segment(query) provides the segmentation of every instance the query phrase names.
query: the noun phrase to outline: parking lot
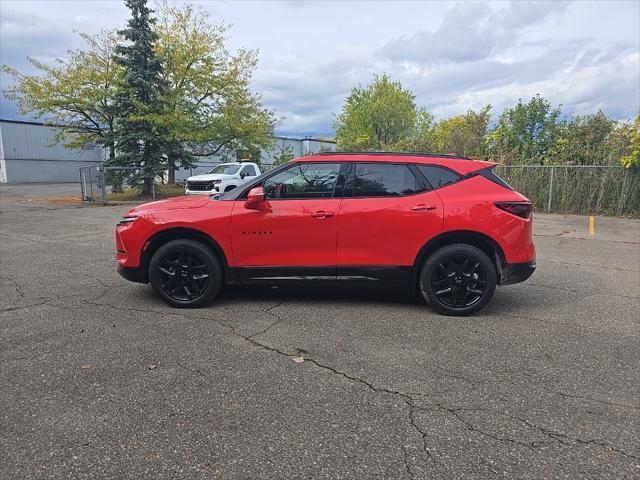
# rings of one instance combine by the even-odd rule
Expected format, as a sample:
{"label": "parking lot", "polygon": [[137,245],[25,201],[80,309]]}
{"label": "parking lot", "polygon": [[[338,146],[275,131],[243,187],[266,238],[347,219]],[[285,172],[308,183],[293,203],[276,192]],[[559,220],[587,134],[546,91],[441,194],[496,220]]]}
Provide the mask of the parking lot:
{"label": "parking lot", "polygon": [[[640,474],[640,220],[596,218],[595,235],[589,237],[587,217],[536,214],[535,227],[539,269],[528,282],[498,289],[493,301],[480,315],[468,318],[443,317],[403,292],[343,289],[227,287],[213,306],[196,310],[175,310],[162,303],[147,285],[128,283],[115,274],[113,228],[128,206],[82,207],[70,202],[53,204],[40,197],[35,186],[0,187],[0,259],[1,391],[0,477],[5,478],[470,478],[637,478]],[[49,187],[48,195],[70,195],[75,187]]]}

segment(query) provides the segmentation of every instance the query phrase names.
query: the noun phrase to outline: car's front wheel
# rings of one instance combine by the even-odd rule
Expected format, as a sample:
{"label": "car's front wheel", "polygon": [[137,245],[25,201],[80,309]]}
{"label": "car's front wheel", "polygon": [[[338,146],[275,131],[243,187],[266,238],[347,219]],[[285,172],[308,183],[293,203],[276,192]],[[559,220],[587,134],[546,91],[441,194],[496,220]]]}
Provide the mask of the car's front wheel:
{"label": "car's front wheel", "polygon": [[465,244],[452,244],[439,249],[430,256],[424,263],[421,270],[419,280],[419,288],[423,297],[436,311],[448,315],[468,315],[478,312],[489,302],[495,292],[497,277],[495,267],[487,255],[481,250],[471,245]]}
{"label": "car's front wheel", "polygon": [[214,253],[205,245],[196,241],[186,239],[184,240],[173,240],[161,246],[154,254],[149,265],[149,275],[150,283],[158,294],[169,304],[175,307],[191,308],[203,306],[213,300],[219,291],[222,283],[222,270],[220,262]]}

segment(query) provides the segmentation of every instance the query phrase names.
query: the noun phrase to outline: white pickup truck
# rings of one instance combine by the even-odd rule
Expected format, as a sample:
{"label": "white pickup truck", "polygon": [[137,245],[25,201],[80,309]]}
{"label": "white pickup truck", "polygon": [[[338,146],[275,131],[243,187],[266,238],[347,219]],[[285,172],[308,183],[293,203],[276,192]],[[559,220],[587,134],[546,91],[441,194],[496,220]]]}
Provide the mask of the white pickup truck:
{"label": "white pickup truck", "polygon": [[242,162],[240,163],[226,163],[218,165],[206,174],[192,176],[188,178],[185,183],[185,191],[187,195],[200,194],[204,194],[208,195],[227,192],[253,179],[262,173],[257,164],[252,162]]}

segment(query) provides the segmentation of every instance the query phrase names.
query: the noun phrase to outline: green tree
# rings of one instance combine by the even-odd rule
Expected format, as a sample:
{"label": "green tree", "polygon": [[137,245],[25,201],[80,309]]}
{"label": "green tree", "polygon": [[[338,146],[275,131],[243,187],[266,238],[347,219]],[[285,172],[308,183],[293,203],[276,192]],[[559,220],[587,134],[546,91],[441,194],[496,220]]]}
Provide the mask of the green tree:
{"label": "green tree", "polygon": [[568,165],[589,165],[618,164],[624,151],[624,143],[617,140],[617,122],[607,117],[601,110],[597,114],[575,117],[559,124],[556,141],[550,148],[545,162],[550,163]]}
{"label": "green tree", "polygon": [[161,100],[165,84],[162,78],[162,65],[154,50],[158,37],[152,26],[155,21],[152,15],[152,10],[147,7],[147,0],[124,0],[131,13],[127,27],[120,32],[124,41],[116,47],[115,61],[123,68],[124,72],[116,104],[117,114],[114,132],[116,147],[116,156],[112,165],[137,168],[128,178],[129,183],[141,189],[142,194],[150,194],[155,177],[163,172],[167,167],[165,141],[167,133],[163,119]]}
{"label": "green tree", "polygon": [[399,140],[393,147],[394,150],[403,151],[428,152],[433,150],[431,134],[434,124],[434,119],[432,114],[422,107],[418,107],[416,113],[416,119],[413,126],[402,139]]}
{"label": "green tree", "polygon": [[490,114],[491,106],[489,105],[478,111],[468,110],[465,114],[452,117],[438,121],[427,134],[429,149],[435,152],[442,153],[454,153],[478,159],[483,159],[486,155],[486,147],[485,138],[487,134],[490,118]]}
{"label": "green tree", "polygon": [[32,115],[38,118],[44,117],[47,123],[57,126],[58,130],[55,140],[63,142],[66,147],[83,149],[98,146],[107,148],[111,159],[115,158],[115,146],[113,134],[116,111],[115,102],[118,86],[123,70],[114,60],[113,56],[120,37],[115,31],[102,31],[95,35],[79,34],[87,44],[87,49],[70,51],[67,59],[57,58],[52,67],[29,57],[29,61],[37,73],[33,75],[25,75],[6,65],[2,65],[2,71],[14,79],[15,85],[4,90],[5,96],[17,102],[20,115]]}
{"label": "green tree", "polygon": [[620,160],[620,163],[627,168],[640,166],[640,115],[638,115],[633,123],[629,123],[622,128],[622,136],[627,142],[627,154],[622,156]]}
{"label": "green tree", "polygon": [[[231,55],[226,47],[228,27],[222,24],[211,24],[206,10],[188,5],[179,8],[165,2],[158,5],[158,21],[149,23],[151,30],[141,31],[147,56],[151,47],[155,57],[151,62],[162,67],[149,75],[127,68],[128,78],[124,77],[125,69],[114,53],[117,45],[125,41],[128,48],[133,48],[134,43],[117,32],[104,32],[95,36],[81,34],[89,47],[71,52],[68,59],[57,59],[53,67],[31,60],[38,72],[34,75],[24,75],[7,66],[1,67],[17,81],[15,86],[5,90],[7,96],[17,101],[22,113],[43,117],[59,129],[56,139],[71,148],[86,148],[96,145],[108,148],[112,165],[138,167],[144,176],[161,175],[168,169],[169,181],[174,181],[174,168],[190,166],[198,156],[216,155],[228,158],[251,155],[258,161],[258,151],[269,146],[275,122],[273,113],[262,106],[260,96],[251,92],[250,81],[257,64],[256,52],[242,49]],[[144,138],[152,141],[150,146],[162,143],[162,152],[154,157],[154,167],[144,167],[142,158],[128,158],[124,153],[116,159],[116,132],[123,148],[132,148],[135,155],[140,153],[138,146],[148,151]],[[136,98],[136,88],[142,86],[152,92],[148,102]],[[116,185],[122,181],[119,175],[111,172]],[[139,180],[131,179],[133,184],[141,184]]]}
{"label": "green tree", "polygon": [[500,116],[497,128],[487,136],[486,140],[490,153],[496,160],[506,163],[543,163],[551,147],[558,138],[559,126],[560,107],[552,108],[549,102],[539,95],[535,95],[527,104],[520,100],[516,106],[503,112]]}
{"label": "green tree", "polygon": [[294,151],[293,146],[283,143],[276,146],[276,150],[275,154],[273,158],[273,165],[279,165],[286,162],[291,161],[294,157]]}
{"label": "green tree", "polygon": [[410,137],[415,136],[415,131],[419,118],[419,111],[416,105],[414,94],[408,90],[403,89],[399,82],[392,82],[386,74],[381,77],[375,76],[373,82],[365,88],[361,87],[353,88],[342,109],[341,113],[335,117],[334,126],[336,130],[336,140],[338,148],[349,150],[392,150],[397,148],[399,144],[406,143]]}
{"label": "green tree", "polygon": [[253,94],[250,89],[250,80],[257,63],[257,57],[254,51],[242,49],[232,56],[226,48],[227,25],[221,24],[211,24],[208,13],[203,9],[187,5],[181,9],[163,1],[158,8],[159,19],[155,28],[157,32],[156,52],[163,65],[160,76],[165,86],[163,93],[163,111],[159,120],[165,128],[168,147],[167,159],[171,182],[175,166],[185,167],[192,164],[195,157],[218,155],[233,156],[250,154],[255,157],[259,149],[269,147],[275,121],[273,113],[262,106],[260,96]]}

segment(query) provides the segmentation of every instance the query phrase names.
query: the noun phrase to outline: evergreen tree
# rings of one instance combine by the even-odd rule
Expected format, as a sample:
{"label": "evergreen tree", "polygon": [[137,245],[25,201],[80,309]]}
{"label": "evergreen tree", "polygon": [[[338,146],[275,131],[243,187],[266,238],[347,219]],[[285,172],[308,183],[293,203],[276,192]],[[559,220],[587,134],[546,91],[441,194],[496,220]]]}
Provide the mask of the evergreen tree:
{"label": "evergreen tree", "polygon": [[164,83],[161,79],[162,65],[154,51],[157,35],[152,27],[155,21],[150,10],[147,6],[147,0],[124,0],[131,13],[127,28],[119,32],[124,40],[123,44],[117,46],[115,60],[124,70],[121,88],[117,100],[117,117],[114,132],[116,147],[116,158],[112,163],[118,166],[129,167],[137,167],[136,171],[127,174],[127,181],[147,195],[151,193],[152,185],[155,177],[162,174],[167,167],[165,143],[166,133],[162,120],[162,106],[161,101]]}

